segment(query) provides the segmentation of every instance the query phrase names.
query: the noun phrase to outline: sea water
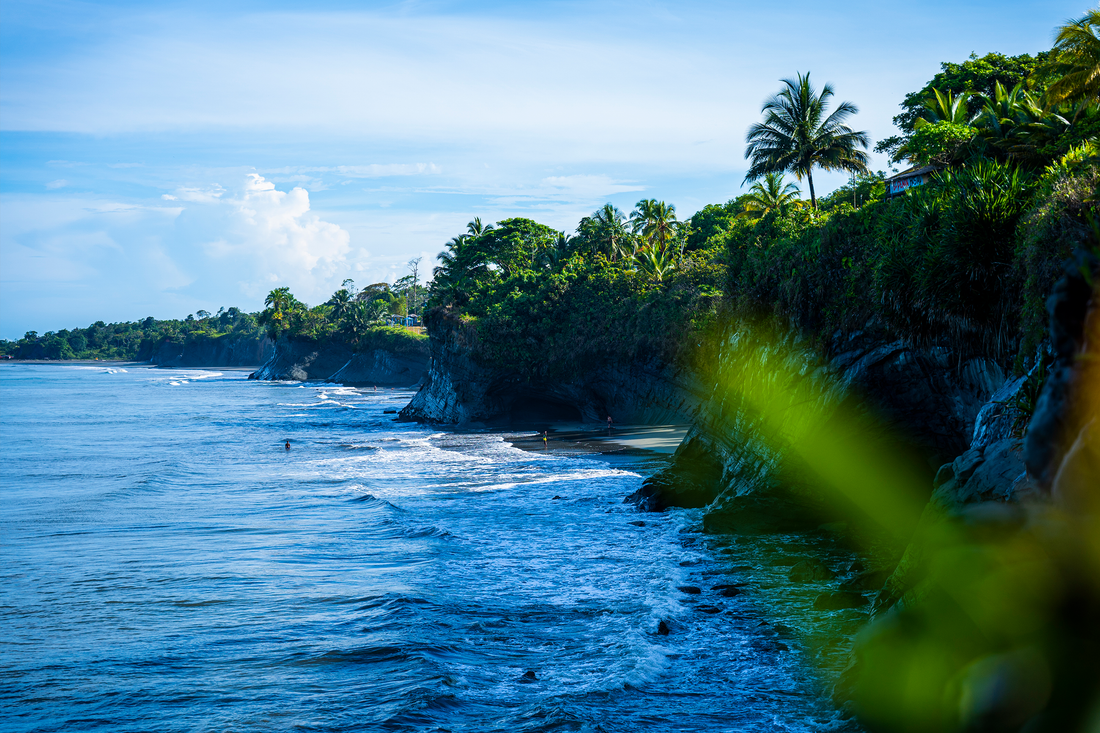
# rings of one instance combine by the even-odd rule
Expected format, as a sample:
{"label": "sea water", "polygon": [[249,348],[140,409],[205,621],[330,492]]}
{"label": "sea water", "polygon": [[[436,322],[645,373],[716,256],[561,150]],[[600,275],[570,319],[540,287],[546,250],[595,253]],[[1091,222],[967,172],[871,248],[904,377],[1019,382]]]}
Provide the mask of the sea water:
{"label": "sea water", "polygon": [[[748,592],[729,599],[710,589],[733,578],[698,529],[700,513],[688,509],[642,516],[622,501],[665,459],[639,452],[606,456],[516,449],[512,433],[446,431],[393,419],[412,392],[248,381],[244,372],[48,365],[0,366],[0,730],[14,731],[812,731],[846,726],[823,700],[813,671],[796,642],[776,643],[766,609]],[[686,584],[702,587],[698,596],[677,590]]]}

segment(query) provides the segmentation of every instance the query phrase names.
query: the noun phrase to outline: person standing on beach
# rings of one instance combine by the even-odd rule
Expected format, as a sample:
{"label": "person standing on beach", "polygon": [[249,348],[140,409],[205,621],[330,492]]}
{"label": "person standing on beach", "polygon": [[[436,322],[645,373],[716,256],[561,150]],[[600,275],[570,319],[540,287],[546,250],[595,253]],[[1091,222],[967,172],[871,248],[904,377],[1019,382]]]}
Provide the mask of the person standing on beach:
{"label": "person standing on beach", "polygon": [[544,442],[544,448],[548,448],[548,438],[547,431],[544,430],[542,437]]}
{"label": "person standing on beach", "polygon": [[607,417],[607,428],[609,432],[611,431],[612,427],[612,418],[609,414]]}

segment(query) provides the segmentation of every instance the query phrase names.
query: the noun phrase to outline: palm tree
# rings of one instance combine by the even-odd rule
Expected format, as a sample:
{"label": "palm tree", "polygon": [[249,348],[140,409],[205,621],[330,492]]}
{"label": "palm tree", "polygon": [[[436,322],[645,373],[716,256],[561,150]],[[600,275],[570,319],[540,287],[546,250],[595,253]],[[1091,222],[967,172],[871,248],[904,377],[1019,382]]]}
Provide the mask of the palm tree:
{"label": "palm tree", "polygon": [[536,267],[558,271],[572,253],[573,247],[573,238],[561,231],[553,243],[542,246],[534,253],[533,263]]}
{"label": "palm tree", "polygon": [[800,199],[800,190],[794,183],[784,183],[784,176],[780,173],[765,173],[763,177],[763,183],[755,182],[743,200],[746,207],[736,216],[744,218],[759,218],[776,209],[782,209]]}
{"label": "palm tree", "polygon": [[[334,322],[340,322],[347,313],[353,300],[353,296],[351,292],[347,287],[343,287],[335,292],[326,304],[332,307],[331,315]],[[349,282],[345,279],[345,283]]]}
{"label": "palm tree", "polygon": [[973,116],[968,112],[967,96],[963,94],[956,96],[949,90],[945,93],[933,88],[932,93],[925,101],[922,116],[914,122],[914,129],[920,129],[925,126],[939,122],[949,122],[968,126],[973,120]]}
{"label": "palm tree", "polygon": [[623,248],[628,239],[628,233],[624,224],[626,217],[622,212],[610,203],[607,203],[593,214],[593,219],[607,240],[610,259],[614,262],[619,255],[627,256]]}
{"label": "palm tree", "polygon": [[1097,101],[1100,96],[1100,10],[1089,10],[1082,18],[1070,21],[1057,32],[1053,49],[1056,54],[1048,69],[1056,79],[1045,92],[1048,106],[1068,101],[1073,102],[1081,100]]}
{"label": "palm tree", "polygon": [[674,270],[675,264],[675,256],[671,251],[659,250],[653,247],[646,247],[635,253],[633,259],[640,271],[647,274],[654,282],[662,282],[665,276]]}
{"label": "palm tree", "polygon": [[869,158],[860,148],[866,149],[870,143],[867,132],[855,132],[843,122],[859,110],[853,103],[843,102],[830,114],[826,115],[827,102],[834,94],[833,86],[826,84],[819,94],[811,85],[808,74],[797,74],[797,79],[782,80],[787,87],[765,102],[762,108],[764,120],[753,125],[748,132],[745,157],[752,160],[745,180],[755,180],[769,172],[793,172],[800,182],[804,176],[808,179],[812,207],[817,208],[811,170],[816,166],[826,170],[841,170],[853,173],[866,173]]}
{"label": "palm tree", "polygon": [[655,248],[663,253],[666,249],[669,241],[674,238],[681,224],[676,219],[675,206],[655,199],[645,199],[638,202],[630,217],[631,227],[634,233],[644,239],[650,248]]}
{"label": "palm tree", "polygon": [[480,217],[476,217],[467,225],[468,235],[471,237],[477,237],[493,229],[493,224],[483,224]]}

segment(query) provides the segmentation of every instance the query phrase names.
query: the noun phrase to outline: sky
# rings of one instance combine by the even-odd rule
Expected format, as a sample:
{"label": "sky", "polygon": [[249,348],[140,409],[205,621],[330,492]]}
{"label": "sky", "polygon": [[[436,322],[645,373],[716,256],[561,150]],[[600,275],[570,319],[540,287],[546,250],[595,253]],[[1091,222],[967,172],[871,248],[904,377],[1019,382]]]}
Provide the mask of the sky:
{"label": "sky", "polygon": [[[861,110],[849,123],[878,140],[895,133],[891,120],[904,96],[928,83],[943,61],[963,61],[972,53],[1033,53],[1050,48],[1055,27],[1088,9],[1081,1],[1035,0],[822,3],[812,2],[483,1],[479,2],[90,2],[5,0],[0,7],[0,339],[113,321],[168,318],[233,306],[256,312],[271,289],[285,285],[309,305],[325,301],[346,277],[360,286],[402,277],[416,256],[423,276],[445,244],[476,216],[487,222],[521,215],[571,233],[580,218],[609,201],[627,213],[643,197],[674,203],[680,219],[745,192],[744,135],[782,79],[808,70],[816,86],[828,82]],[[818,195],[845,183],[843,174],[815,174]],[[889,169],[885,158],[874,155],[873,168]]]}

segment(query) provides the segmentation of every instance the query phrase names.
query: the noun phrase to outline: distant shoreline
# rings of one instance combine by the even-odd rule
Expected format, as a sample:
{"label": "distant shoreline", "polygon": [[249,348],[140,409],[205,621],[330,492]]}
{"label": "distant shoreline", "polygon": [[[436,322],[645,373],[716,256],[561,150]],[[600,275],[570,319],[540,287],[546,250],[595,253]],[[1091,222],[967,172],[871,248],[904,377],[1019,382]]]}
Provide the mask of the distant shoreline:
{"label": "distant shoreline", "polygon": [[72,360],[41,360],[5,359],[0,361],[0,365],[52,365],[57,366],[74,365],[81,366],[90,365],[117,366],[137,368],[166,369],[215,369],[227,371],[254,371],[261,365],[241,366],[205,366],[201,365],[181,367],[167,366],[160,366],[147,361],[99,360],[86,360],[82,359]]}

